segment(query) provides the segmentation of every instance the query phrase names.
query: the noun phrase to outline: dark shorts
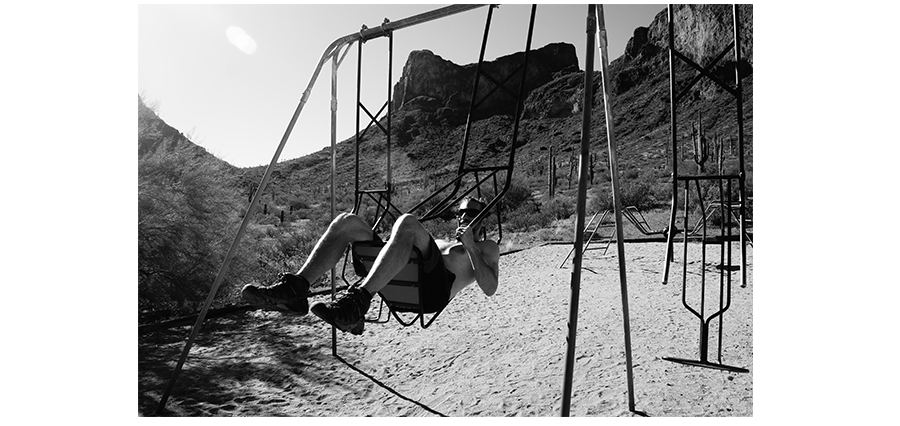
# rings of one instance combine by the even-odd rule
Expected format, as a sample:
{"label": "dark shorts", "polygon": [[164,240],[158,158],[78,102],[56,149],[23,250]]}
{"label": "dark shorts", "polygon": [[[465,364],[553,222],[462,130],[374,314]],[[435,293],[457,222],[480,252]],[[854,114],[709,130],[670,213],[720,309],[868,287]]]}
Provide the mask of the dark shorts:
{"label": "dark shorts", "polygon": [[[452,285],[455,280],[455,274],[447,270],[444,264],[442,255],[434,239],[430,240],[430,255],[422,260],[423,264],[424,274],[421,278],[419,285],[419,290],[422,294],[423,304],[423,309],[425,313],[434,313],[444,308],[449,302]],[[362,276],[368,275],[360,259],[354,253],[352,257],[352,262],[357,275]],[[378,235],[373,235],[373,242],[382,242]]]}

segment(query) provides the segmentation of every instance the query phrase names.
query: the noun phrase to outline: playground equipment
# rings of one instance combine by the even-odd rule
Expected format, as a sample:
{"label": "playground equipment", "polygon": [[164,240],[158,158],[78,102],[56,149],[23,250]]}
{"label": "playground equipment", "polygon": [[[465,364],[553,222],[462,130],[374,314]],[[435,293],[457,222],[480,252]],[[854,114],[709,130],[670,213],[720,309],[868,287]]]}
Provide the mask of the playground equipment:
{"label": "playground equipment", "polygon": [[[480,222],[484,219],[492,207],[496,206],[498,241],[502,239],[502,227],[498,203],[510,187],[514,165],[516,144],[524,95],[527,68],[536,11],[536,5],[532,7],[523,62],[506,76],[492,76],[483,69],[484,55],[489,37],[494,6],[488,9],[481,49],[474,79],[472,95],[457,174],[453,179],[407,212],[415,215],[423,222],[441,217],[464,197],[476,190],[478,197],[482,196],[481,186],[489,179],[493,179],[492,198],[478,216],[473,220],[473,224]],[[354,213],[358,213],[365,196],[377,203],[376,218],[373,230],[376,234],[387,215],[392,213],[395,218],[401,211],[391,203],[390,119],[385,129],[377,120],[378,114],[373,115],[358,101],[359,110],[364,110],[371,120],[362,133],[357,125],[356,148],[356,199]],[[472,166],[468,154],[473,112],[494,93],[504,93],[514,99],[516,107],[512,132],[509,142],[509,155],[506,163],[492,166]],[[442,309],[427,309],[420,299],[419,277],[424,275],[421,253],[415,249],[408,264],[379,294],[381,300],[378,317],[370,322],[385,322],[380,320],[383,308],[386,304],[390,314],[403,326],[413,325],[418,319],[423,329],[429,327],[440,313]],[[361,189],[359,148],[362,136],[374,122],[386,134],[387,154],[385,187],[381,189]],[[349,285],[346,275],[347,258],[354,256],[363,267],[356,270],[359,276],[367,274],[384,243],[380,243],[354,244],[345,257],[345,268],[342,278]],[[505,84],[519,74],[521,79],[516,90],[508,89]],[[423,211],[428,201],[443,196],[442,200],[427,211]],[[487,87],[479,87],[483,76],[494,88],[483,93]],[[399,313],[411,313],[415,315],[411,320],[404,320]],[[388,100],[382,110],[387,109],[390,118],[390,79]],[[498,174],[505,184],[498,190]],[[333,341],[333,352],[336,353],[336,337]],[[426,323],[425,314],[433,314]]]}
{"label": "playground equipment", "polygon": [[[493,180],[493,197],[472,222],[482,222],[492,210],[497,212],[499,229],[499,202],[508,190],[511,183],[523,89],[521,85],[517,96],[503,85],[513,76],[500,79],[484,74],[479,65],[457,176],[409,211],[414,212],[425,210],[419,217],[424,221],[440,217],[465,197],[475,191],[481,192],[481,184]],[[378,28],[368,28],[337,39],[325,50],[249,205],[248,209],[214,281],[206,301],[200,312],[157,408],[157,414],[162,412],[193,344],[250,220],[297,120],[326,61],[332,61],[331,143],[332,157],[331,214],[335,218],[337,82],[337,70],[354,42],[362,43],[380,37],[392,37],[393,31],[478,8],[486,5],[453,5],[394,22],[386,21]],[[572,290],[563,389],[562,416],[568,416],[570,410],[583,240],[584,216],[589,157],[594,49],[598,47],[602,57],[603,85],[613,190],[617,231],[622,236],[622,222],[615,154],[615,145],[607,71],[608,63],[605,26],[602,6],[588,5],[583,122],[579,171],[578,206],[572,278]],[[477,81],[482,75],[496,86],[490,93],[500,90],[517,98],[516,121],[510,143],[510,152],[507,165],[473,166],[466,161],[472,110],[482,101],[475,101],[479,86]],[[625,334],[626,369],[628,384],[629,410],[635,410],[624,246],[622,240],[617,239]],[[390,165],[386,170],[385,188],[360,189],[357,146],[357,178],[355,211],[363,198],[374,200],[379,205],[375,228],[382,222],[388,213],[395,214],[400,211],[391,203],[391,186]],[[374,115],[358,101],[358,110],[364,110],[371,120],[367,128],[374,124],[390,136],[390,119],[384,128],[376,120],[385,107],[390,112],[390,98],[384,107]],[[396,311],[421,309],[415,301],[389,295],[386,299],[394,298],[394,306],[387,305]],[[527,45],[530,49],[536,6],[532,6]],[[522,83],[525,78],[526,53],[523,65],[512,73],[522,72]],[[485,34],[486,42],[493,7],[489,8]],[[331,273],[332,295],[335,291],[336,269]],[[336,356],[336,330],[332,328],[333,352]],[[440,201],[428,208],[429,201],[441,197]],[[506,178],[501,190],[497,190],[500,178]],[[479,64],[485,55],[483,43]],[[426,327],[423,317],[419,315],[420,322]],[[418,281],[414,276],[406,282]],[[502,238],[502,230],[498,230],[499,238]]]}
{"label": "playground equipment", "polygon": [[[245,232],[250,219],[254,216],[255,209],[271,177],[274,168],[283,150],[300,114],[308,101],[312,89],[326,61],[332,60],[332,107],[331,122],[332,166],[335,162],[337,99],[337,71],[347,51],[352,44],[383,36],[391,31],[409,27],[481,7],[485,5],[452,5],[394,22],[385,22],[379,28],[366,29],[338,38],[328,46],[320,59],[293,115],[251,201],[248,209],[213,283],[210,292],[196,321],[156,411],[161,414],[169,397],[191,348],[230,264],[236,252],[237,247]],[[333,218],[335,214],[334,195],[335,167],[332,167],[331,208]],[[334,281],[334,273],[332,273],[332,284]]]}
{"label": "playground equipment", "polygon": [[[612,234],[607,237],[600,236],[601,240],[605,239],[605,244],[601,256],[605,256],[611,243],[616,239],[619,234],[614,222],[604,222],[611,210],[604,210],[601,215],[599,211],[593,215],[585,228],[590,228],[593,224],[593,228],[584,245],[582,252],[591,251],[590,245],[600,229],[613,228]],[[628,206],[622,209],[622,214],[638,231],[647,236],[663,235],[664,239],[668,232],[668,229],[655,230],[651,228],[640,210],[635,206]],[[575,248],[573,247],[559,267],[562,268],[574,252]],[[595,222],[594,221],[598,215],[601,217]],[[600,241],[601,245],[604,242]]]}
{"label": "playground equipment", "polygon": [[[581,272],[582,268],[584,223],[589,161],[591,114],[593,99],[592,82],[593,78],[594,48],[599,49],[601,56],[602,85],[607,129],[609,155],[617,233],[622,236],[622,223],[616,154],[616,148],[608,74],[608,52],[604,13],[602,5],[588,5],[583,113],[579,173],[578,195],[576,206],[576,222],[572,279],[571,284],[570,313],[568,323],[568,341],[565,363],[561,415],[567,417],[570,413],[572,382],[574,368]],[[623,312],[626,365],[629,410],[635,412],[632,356],[631,352],[630,329],[625,262],[624,243],[620,237],[617,244]]]}
{"label": "playground equipment", "polygon": [[[733,5],[733,40],[707,67],[702,67],[676,49],[674,38],[674,5],[668,5],[668,31],[670,86],[670,111],[671,117],[673,194],[669,229],[675,229],[678,189],[679,182],[684,183],[684,230],[689,228],[689,195],[692,183],[696,189],[702,215],[700,222],[702,254],[700,269],[700,287],[699,308],[693,307],[687,302],[688,234],[684,239],[682,281],[682,305],[700,321],[699,360],[665,357],[666,360],[688,365],[738,372],[749,372],[743,368],[722,364],[722,339],[723,317],[731,302],[731,242],[740,241],[741,257],[742,287],[746,285],[746,223],[744,150],[743,141],[743,93],[739,65],[741,61],[739,17],[738,5]],[[735,175],[679,175],[678,170],[677,152],[678,144],[676,119],[678,103],[702,77],[707,77],[735,98],[737,110],[739,173]],[[716,311],[706,315],[706,260],[707,246],[719,245],[720,262],[717,268],[719,276],[719,303]],[[719,235],[711,236],[707,235],[707,225],[701,181],[712,182],[718,186],[719,200],[709,206],[718,208],[722,222]],[[726,84],[710,72],[732,47],[734,51],[736,88]],[[700,73],[676,94],[674,65],[676,57]],[[710,324],[715,318],[719,319],[718,332],[718,363],[710,362],[708,357]],[[673,248],[674,231],[668,235],[663,284],[667,283]],[[735,205],[739,216],[739,236],[731,235],[733,211]],[[698,145],[703,143],[702,137],[695,141],[695,157],[709,151]],[[732,199],[731,184],[735,181],[738,185],[739,191],[737,204]],[[701,172],[706,157],[695,158]]]}
{"label": "playground equipment", "polygon": [[[700,235],[704,225],[711,222],[717,214],[722,221],[723,214],[729,216],[728,220],[734,222],[727,222],[735,225],[741,221],[740,216],[741,207],[739,203],[726,203],[716,200],[709,203],[704,212],[687,235],[689,237],[694,237]],[[751,228],[752,230],[752,208],[745,208],[744,219],[745,227],[743,231],[744,237],[749,245],[753,246]],[[749,203],[752,197],[747,197]],[[721,210],[724,206],[724,212]]]}

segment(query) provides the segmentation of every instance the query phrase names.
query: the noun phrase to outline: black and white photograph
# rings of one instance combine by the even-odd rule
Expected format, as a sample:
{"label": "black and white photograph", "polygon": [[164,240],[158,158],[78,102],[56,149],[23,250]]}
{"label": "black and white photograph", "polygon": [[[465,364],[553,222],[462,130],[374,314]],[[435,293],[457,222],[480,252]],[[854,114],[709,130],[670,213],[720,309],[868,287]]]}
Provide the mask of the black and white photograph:
{"label": "black and white photograph", "polygon": [[143,5],[139,8],[138,191],[139,414],[145,416],[753,416],[753,5],[513,5]]}
{"label": "black and white photograph", "polygon": [[895,110],[894,6],[877,3],[543,4],[128,2],[50,2],[6,2],[0,9],[0,32],[5,54],[0,96],[3,257],[4,415],[7,424],[76,420],[106,424],[234,418],[251,423],[307,418],[327,422],[446,417],[454,421],[574,421],[652,419],[678,424],[702,418],[763,422],[891,424],[896,370],[891,368],[899,291],[892,274],[898,230],[891,222],[898,144],[892,142]]}

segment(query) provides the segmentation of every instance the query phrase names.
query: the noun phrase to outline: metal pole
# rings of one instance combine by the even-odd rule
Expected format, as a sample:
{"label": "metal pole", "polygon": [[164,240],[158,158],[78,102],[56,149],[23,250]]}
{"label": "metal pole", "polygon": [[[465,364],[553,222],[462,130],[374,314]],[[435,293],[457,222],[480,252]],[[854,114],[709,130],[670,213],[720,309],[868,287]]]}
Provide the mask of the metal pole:
{"label": "metal pole", "polygon": [[387,199],[387,205],[385,208],[386,212],[391,204],[392,180],[391,151],[391,127],[392,107],[391,84],[393,57],[393,33],[391,32],[388,37],[388,55],[387,92],[387,114],[386,119],[387,123],[386,146],[387,165],[386,169],[386,183],[385,187],[387,191],[386,197]]}
{"label": "metal pole", "polygon": [[[616,153],[616,145],[608,73],[608,54],[603,5],[596,5],[598,12],[597,23],[599,27],[598,33],[598,43],[601,54],[601,59],[603,91],[606,118],[609,154],[610,158],[610,173],[612,177],[612,182],[616,231],[618,236],[617,243],[619,269],[623,311],[625,352],[629,410],[634,412],[635,408],[630,328],[630,318],[629,314],[624,243],[621,202],[619,188]],[[583,150],[582,157],[588,155]]]}
{"label": "metal pole", "polygon": [[489,5],[479,4],[472,5],[468,4],[448,6],[396,21],[391,22],[387,22],[378,27],[369,28],[365,27],[356,35],[364,42],[379,37],[384,36],[392,31],[409,27],[445,17],[483,7]]}
{"label": "metal pole", "polygon": [[[337,122],[338,101],[337,96],[337,89],[338,81],[337,74],[339,63],[337,56],[335,55],[332,62],[331,99],[331,165],[331,186],[330,193],[331,197],[330,210],[332,221],[336,216],[336,207],[335,203],[336,197],[335,189],[336,183],[336,156]],[[332,299],[336,293],[336,265],[331,268],[330,279]],[[332,325],[332,355],[337,356],[336,338],[336,330]]]}
{"label": "metal pole", "polygon": [[355,176],[354,209],[354,213],[357,213],[355,209],[359,206],[360,200],[359,201],[360,187],[359,183],[360,169],[359,165],[360,159],[360,145],[361,141],[360,128],[361,85],[361,73],[363,58],[363,47],[364,43],[360,42],[358,46],[357,77],[356,117],[355,151]]}
{"label": "metal pole", "polygon": [[[668,25],[669,69],[669,75],[671,131],[672,147],[672,200],[669,226],[667,230],[666,255],[664,263],[664,268],[662,284],[667,284],[670,270],[670,265],[673,259],[674,241],[677,201],[677,196],[678,186],[677,182],[678,172],[678,144],[676,118],[676,100],[674,82],[674,12],[673,5],[669,4],[667,9]],[[686,228],[684,238],[687,238],[687,229]]]}
{"label": "metal pole", "polygon": [[739,154],[739,172],[740,210],[739,236],[741,247],[741,287],[746,287],[747,283],[746,238],[746,231],[745,226],[746,222],[745,181],[746,178],[744,157],[743,104],[743,97],[742,82],[740,74],[740,68],[741,56],[740,52],[739,17],[738,5],[734,3],[733,8],[734,30],[734,48],[735,68],[737,107],[738,138]]}
{"label": "metal pole", "polygon": [[[471,129],[473,120],[472,115],[478,101],[477,97],[481,74],[482,65],[489,36],[490,28],[494,6],[490,6],[488,10],[484,28],[483,39],[479,55],[479,61],[476,67],[473,85],[471,100],[468,111],[466,126],[464,130],[464,139],[462,148],[460,154],[460,164],[458,170],[459,175],[463,174],[466,167],[465,159],[469,141],[471,136]],[[448,198],[453,196],[459,188],[458,182],[453,192]]]}
{"label": "metal pole", "polygon": [[591,116],[593,93],[592,87],[596,24],[596,13],[593,5],[588,5],[588,14],[586,22],[586,48],[582,128],[580,172],[576,211],[577,215],[575,233],[573,266],[571,287],[570,310],[568,328],[567,349],[565,363],[561,416],[568,417],[570,413],[571,397],[573,385],[573,375],[575,354],[578,310],[582,261],[583,237],[586,197],[586,174],[587,170],[584,164],[587,155],[589,155],[590,141]]}
{"label": "metal pole", "polygon": [[194,341],[198,333],[224,277],[225,272],[230,264],[236,252],[237,247],[245,232],[250,219],[254,214],[257,205],[262,196],[271,177],[272,172],[283,150],[297,120],[309,97],[312,87],[317,79],[323,65],[327,58],[337,54],[337,49],[353,41],[343,38],[335,41],[328,47],[320,60],[307,88],[303,93],[300,101],[275,152],[251,201],[247,211],[232,243],[218,272],[206,301],[195,323],[170,380],[157,408],[157,414],[161,413],[168,399]]}

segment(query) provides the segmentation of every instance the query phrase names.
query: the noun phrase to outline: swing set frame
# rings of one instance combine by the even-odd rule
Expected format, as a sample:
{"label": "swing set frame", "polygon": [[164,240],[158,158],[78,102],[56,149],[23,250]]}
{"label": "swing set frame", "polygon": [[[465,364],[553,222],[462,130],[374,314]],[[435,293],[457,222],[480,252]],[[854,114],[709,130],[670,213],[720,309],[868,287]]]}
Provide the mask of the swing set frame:
{"label": "swing set frame", "polygon": [[[332,163],[331,214],[335,218],[336,159],[337,72],[351,45],[386,36],[391,40],[393,31],[468,11],[489,5],[467,5],[448,6],[394,22],[386,20],[381,26],[374,28],[363,27],[360,31],[337,39],[326,48],[275,151],[251,200],[248,209],[213,283],[209,294],[198,316],[157,408],[157,414],[162,414],[194,341],[199,332],[230,263],[243,236],[297,120],[307,102],[324,64],[330,60],[332,64],[331,140]],[[576,229],[575,234],[571,297],[561,414],[568,417],[570,408],[582,254],[588,162],[589,158],[594,50],[599,48],[602,58],[603,86],[615,205],[616,222],[620,236],[622,223],[615,155],[615,145],[607,77],[608,62],[603,10],[602,5],[588,5],[588,16],[586,22],[587,46],[581,150]],[[446,190],[451,191],[419,217],[424,221],[441,217],[462,199],[477,190],[480,194],[480,185],[492,179],[496,190],[498,173],[506,171],[506,180],[502,190],[496,193],[472,222],[482,222],[493,208],[498,214],[498,235],[502,238],[499,203],[510,187],[522,100],[518,99],[516,117],[507,166],[470,166],[465,162],[472,120],[472,111],[481,101],[471,103],[457,176],[427,198],[412,208],[410,212],[420,210]],[[625,261],[623,241],[618,239],[620,279],[625,329],[626,369],[628,380],[629,411],[635,412]],[[389,166],[385,188],[369,190],[359,188],[358,143],[357,137],[357,184],[354,210],[358,210],[362,197],[368,197],[376,201],[382,210],[375,225],[381,222],[390,210],[399,211],[391,202],[391,179]],[[473,90],[473,101],[476,97],[492,10],[495,6],[490,5],[489,10],[475,84]],[[533,4],[527,44],[529,51],[536,8]],[[497,86],[490,93],[500,89],[509,78],[500,80],[484,75]],[[336,292],[336,268],[331,272],[332,298]],[[463,190],[463,182],[470,174],[475,183]],[[374,123],[381,127],[376,118],[380,113],[373,114],[365,110]],[[527,51],[520,88],[523,92]],[[383,130],[390,136],[390,119]],[[336,342],[336,329],[332,326],[332,341]],[[390,98],[386,105],[390,117]]]}

